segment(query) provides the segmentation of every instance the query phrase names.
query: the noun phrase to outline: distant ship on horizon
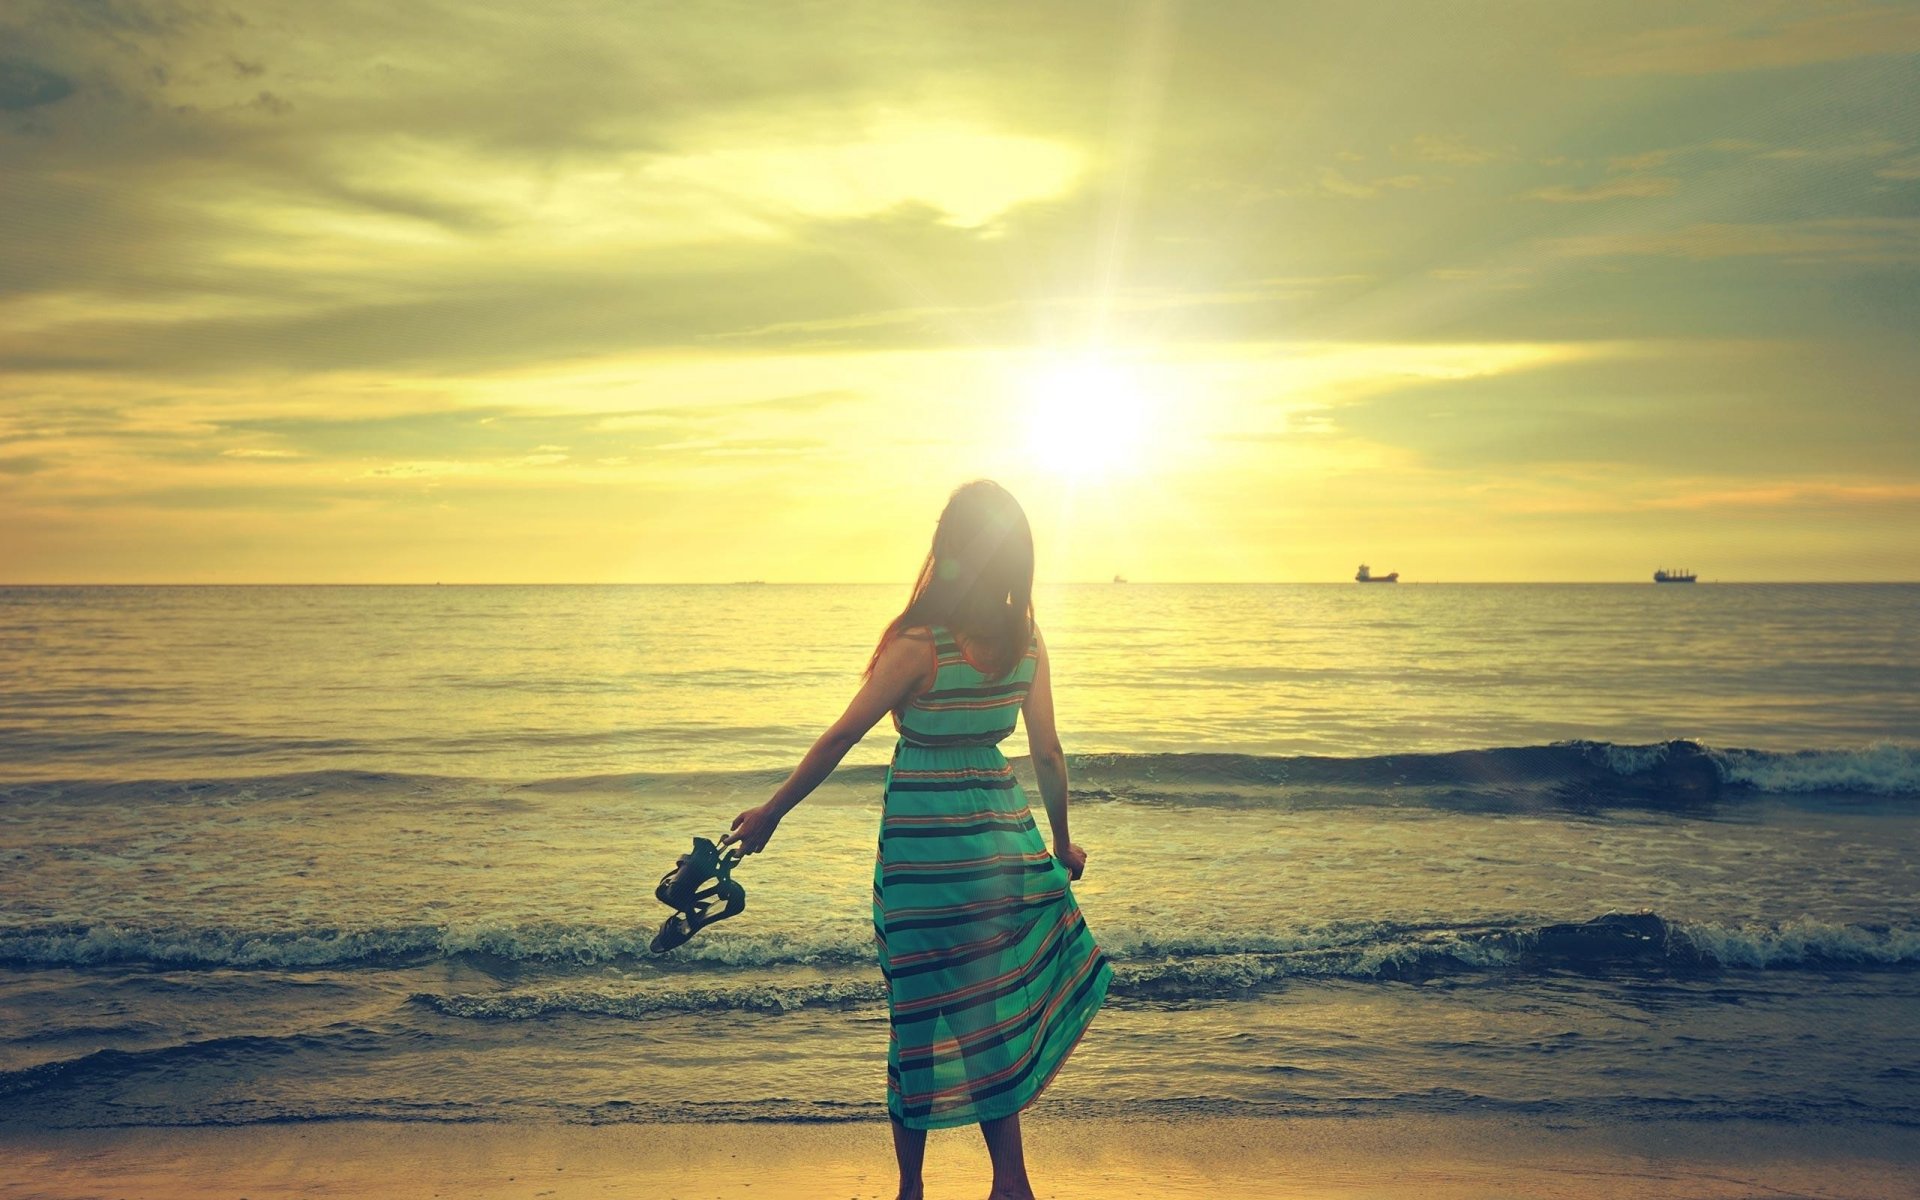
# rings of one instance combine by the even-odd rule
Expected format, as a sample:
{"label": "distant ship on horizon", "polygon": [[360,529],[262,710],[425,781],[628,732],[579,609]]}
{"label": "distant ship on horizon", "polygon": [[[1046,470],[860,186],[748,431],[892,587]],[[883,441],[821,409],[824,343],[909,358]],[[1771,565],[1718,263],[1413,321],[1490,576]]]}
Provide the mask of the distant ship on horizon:
{"label": "distant ship on horizon", "polygon": [[1397,571],[1380,576],[1372,575],[1368,564],[1361,564],[1358,568],[1355,578],[1356,582],[1363,583],[1397,583],[1398,577]]}
{"label": "distant ship on horizon", "polygon": [[1684,570],[1670,572],[1662,567],[1653,574],[1653,581],[1657,583],[1696,583],[1696,574],[1689,570]]}

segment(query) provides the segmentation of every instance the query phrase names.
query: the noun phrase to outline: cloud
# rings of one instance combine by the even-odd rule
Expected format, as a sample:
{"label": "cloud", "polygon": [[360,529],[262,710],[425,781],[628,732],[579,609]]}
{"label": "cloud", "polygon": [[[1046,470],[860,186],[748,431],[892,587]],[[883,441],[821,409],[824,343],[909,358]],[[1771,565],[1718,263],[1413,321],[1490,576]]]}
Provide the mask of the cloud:
{"label": "cloud", "polygon": [[1851,484],[1814,481],[1794,481],[1753,487],[1713,488],[1647,498],[1638,506],[1649,509],[1782,508],[1806,506],[1811,503],[1852,507],[1859,507],[1920,502],[1920,483]]}
{"label": "cloud", "polygon": [[1853,483],[1822,479],[1792,479],[1755,486],[1731,485],[1723,478],[1674,476],[1630,478],[1623,470],[1593,471],[1588,479],[1523,487],[1490,487],[1483,494],[1491,511],[1526,519],[1592,518],[1615,523],[1616,528],[1636,517],[1699,516],[1716,522],[1704,528],[1726,530],[1748,522],[1777,522],[1784,517],[1823,517],[1852,524],[1870,537],[1873,527],[1900,519],[1888,510],[1920,505],[1920,485],[1902,482]]}
{"label": "cloud", "polygon": [[[1811,475],[1910,478],[1910,372],[1920,370],[1920,353],[1896,338],[1858,342],[1842,350],[1813,343],[1646,341],[1608,354],[1545,361],[1530,370],[1463,380],[1436,379],[1381,392],[1329,411],[1341,433],[1408,452],[1421,467],[1485,479],[1512,479],[1563,466],[1602,467],[1637,476],[1716,475],[1718,489],[1771,488],[1777,480]],[[1843,403],[1833,403],[1835,357],[1870,366],[1849,378]]]}
{"label": "cloud", "polygon": [[114,488],[61,496],[59,507],[86,510],[99,509],[230,512],[258,514],[318,513],[367,499],[364,495],[338,487],[287,486],[264,489],[251,481],[233,485],[189,485],[152,488]]}
{"label": "cloud", "polygon": [[[1018,441],[1021,415],[1004,407],[1029,359],[1102,345],[1180,360],[1168,402],[1199,426],[1245,402],[1279,406],[1245,473],[1169,467],[1153,486],[1173,497],[1285,477],[1310,490],[1342,471],[1457,458],[1499,484],[1527,488],[1548,449],[1597,470],[1731,437],[1743,487],[1764,487],[1801,447],[1825,464],[1920,451],[1888,413],[1890,340],[1920,319],[1915,230],[1901,208],[1916,147],[1885,115],[1905,26],[1878,7],[1700,1],[1684,11],[1582,2],[1476,11],[1399,3],[1098,6],[1024,3],[680,6],[561,0],[536,9],[503,1],[23,0],[0,12],[0,538],[27,528],[49,578],[111,569],[136,541],[163,573],[225,545],[240,563],[343,545],[409,570],[432,549],[492,537],[433,506],[453,503],[522,531],[527,564],[625,497],[677,531],[634,534],[687,571],[763,577],[807,523],[850,508],[877,523],[912,486],[886,465],[960,429]],[[1487,346],[1564,359],[1580,347],[1731,340],[1753,347],[1705,368],[1643,353],[1608,375],[1523,370]],[[1264,346],[1345,345],[1342,369],[1267,363]],[[363,514],[378,505],[421,517],[382,548]],[[123,525],[113,496],[166,519]],[[985,436],[950,461],[995,462]],[[84,523],[59,525],[63,497],[86,506]],[[1670,430],[1646,396],[1683,411]],[[1720,395],[1714,371],[1752,394]]]}
{"label": "cloud", "polygon": [[[1390,280],[1476,267],[1455,248],[1437,265],[1421,231],[1446,229],[1455,245],[1494,260],[1556,230],[1489,220],[1516,191],[1562,207],[1665,193],[1650,179],[1578,185],[1532,178],[1541,128],[1594,130],[1578,158],[1632,159],[1647,127],[1554,124],[1564,90],[1541,46],[1637,23],[1614,14],[1568,11],[1512,26],[1471,71],[1427,50],[1486,32],[1398,13],[1377,45],[1349,44],[1345,20],[1257,8],[1185,13],[1166,30],[1164,112],[1148,134],[1115,126],[1125,22],[992,3],[928,22],[858,2],[799,23],[781,8],[744,23],[711,13],[574,2],[552,17],[485,3],[224,8],[183,4],[38,7],[21,31],[41,60],[90,82],[33,143],[13,142],[0,196],[16,230],[0,253],[1,370],[209,378],[356,370],[482,372],[627,352],[719,344],[850,348],[1052,337],[1066,311],[1130,310],[1134,329],[1226,338],[1312,319],[1333,301],[1262,291],[1262,277],[1368,275]],[[1480,170],[1453,175],[1358,170],[1359,132],[1374,153]],[[1141,163],[1143,186],[1124,201],[1114,172],[1121,161]],[[1298,119],[1308,103],[1324,107],[1324,148]],[[1327,197],[1368,203],[1319,215],[1297,202]],[[1427,96],[1411,129],[1400,115],[1409,92]],[[292,107],[278,115],[253,108],[264,90]]]}
{"label": "cloud", "polygon": [[1644,176],[1614,179],[1583,187],[1575,185],[1552,185],[1525,192],[1526,198],[1557,203],[1586,203],[1625,198],[1647,198],[1671,195],[1679,182],[1674,178]]}
{"label": "cloud", "polygon": [[56,103],[72,94],[74,85],[64,76],[31,62],[15,59],[0,59],[0,111],[22,111]]}
{"label": "cloud", "polygon": [[1907,148],[1907,142],[1882,138],[1871,138],[1836,142],[1810,146],[1782,146],[1765,149],[1756,153],[1755,157],[1762,160],[1807,160],[1817,162],[1841,162],[1864,158],[1879,158],[1889,156]]}
{"label": "cloud", "polygon": [[1525,290],[1536,286],[1536,282],[1530,278],[1536,268],[1523,264],[1507,264],[1502,266],[1433,268],[1427,271],[1428,277],[1450,283],[1472,283],[1484,288],[1503,290]]}
{"label": "cloud", "polygon": [[[1429,189],[1448,185],[1453,181],[1445,177],[1415,174],[1404,174],[1378,177],[1364,181],[1351,179],[1335,167],[1321,167],[1316,178],[1317,190],[1324,194],[1349,198],[1374,198],[1390,191]],[[1297,189],[1286,194],[1302,194],[1316,189]]]}
{"label": "cloud", "polygon": [[1672,148],[1645,151],[1634,154],[1609,157],[1606,168],[1610,171],[1642,171],[1655,169],[1667,163],[1678,151]]}
{"label": "cloud", "polygon": [[1920,218],[1890,217],[1844,217],[1768,223],[1698,223],[1673,231],[1590,234],[1544,239],[1541,246],[1549,254],[1568,257],[1658,256],[1699,260],[1735,257],[1767,257],[1798,263],[1854,263],[1874,265],[1920,264]]}
{"label": "cloud", "polygon": [[865,131],[851,141],[832,138],[807,142],[715,147],[660,159],[646,167],[647,180],[731,198],[759,209],[789,210],[813,218],[859,217],[918,203],[963,226],[980,226],[1015,205],[1060,194],[1084,171],[1084,155],[1073,147],[1052,141],[963,126],[898,121]]}
{"label": "cloud", "polygon": [[213,435],[217,439],[243,439],[250,444],[221,451],[230,457],[319,459],[323,460],[444,461],[481,465],[499,461],[520,461],[562,445],[593,442],[602,453],[637,452],[677,440],[697,417],[686,410],[628,413],[549,413],[498,406],[462,406],[445,409],[352,417],[253,417],[219,421]]}
{"label": "cloud", "polygon": [[895,306],[898,294],[884,277],[863,270],[860,259],[896,247],[932,273],[953,261],[942,282],[950,294],[971,299],[967,278],[980,269],[958,261],[979,234],[944,228],[938,214],[919,213],[864,223],[859,245],[836,248],[850,227],[820,225],[821,241],[809,247],[751,246],[708,257],[662,254],[603,262],[546,262],[500,271],[484,263],[426,274],[408,284],[371,281],[360,295],[316,296],[304,303],[255,305],[252,312],[216,304],[206,316],[189,311],[156,319],[77,319],[49,329],[0,334],[0,361],[15,372],[146,372],[225,375],[367,369],[474,370],[700,343],[705,339],[804,320],[840,319]]}
{"label": "cloud", "polygon": [[1772,69],[1920,52],[1920,12],[1907,4],[1846,8],[1800,19],[1775,23],[1707,24],[1638,31],[1583,45],[1569,56],[1576,73],[1593,76],[1654,75],[1696,75]]}
{"label": "cloud", "polygon": [[1512,148],[1495,148],[1476,145],[1457,135],[1418,134],[1405,145],[1394,148],[1396,153],[1415,160],[1453,165],[1479,165],[1514,157],[1516,153]]}

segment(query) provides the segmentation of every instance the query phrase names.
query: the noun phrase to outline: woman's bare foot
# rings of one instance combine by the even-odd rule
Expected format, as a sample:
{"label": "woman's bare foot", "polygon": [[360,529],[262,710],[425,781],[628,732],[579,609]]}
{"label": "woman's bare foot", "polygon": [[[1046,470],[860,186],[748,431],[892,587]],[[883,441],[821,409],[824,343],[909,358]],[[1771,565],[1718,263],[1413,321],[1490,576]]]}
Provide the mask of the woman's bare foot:
{"label": "woman's bare foot", "polygon": [[1036,1200],[1026,1173],[1019,1112],[1007,1116],[982,1122],[980,1126],[993,1166],[993,1180],[988,1200]]}
{"label": "woman's bare foot", "polygon": [[897,1194],[898,1200],[923,1200],[923,1187],[922,1174],[927,1131],[918,1129],[911,1129],[890,1113],[890,1121],[900,1182]]}

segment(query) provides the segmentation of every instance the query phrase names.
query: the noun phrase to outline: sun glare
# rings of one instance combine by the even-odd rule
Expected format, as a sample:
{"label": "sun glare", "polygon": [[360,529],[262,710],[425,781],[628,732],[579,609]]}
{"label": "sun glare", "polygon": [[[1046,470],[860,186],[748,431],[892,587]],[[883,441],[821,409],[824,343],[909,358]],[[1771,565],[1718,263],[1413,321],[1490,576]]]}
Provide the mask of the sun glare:
{"label": "sun glare", "polygon": [[1151,423],[1149,399],[1138,378],[1126,366],[1097,357],[1055,361],[1041,368],[1029,381],[1029,452],[1036,462],[1057,474],[1081,480],[1123,473],[1141,465],[1145,459]]}

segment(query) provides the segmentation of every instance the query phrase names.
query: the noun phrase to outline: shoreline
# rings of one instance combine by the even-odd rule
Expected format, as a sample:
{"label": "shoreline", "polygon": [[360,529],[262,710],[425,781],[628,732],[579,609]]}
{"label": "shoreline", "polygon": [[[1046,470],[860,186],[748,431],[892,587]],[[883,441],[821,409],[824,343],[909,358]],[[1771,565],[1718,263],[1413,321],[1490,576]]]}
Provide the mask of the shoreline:
{"label": "shoreline", "polygon": [[[1474,1200],[1492,1196],[1579,1198],[1627,1195],[1648,1200],[1722,1200],[1759,1195],[1878,1197],[1920,1196],[1920,1127],[1749,1121],[1661,1121],[1602,1126],[1469,1115],[1342,1118],[1053,1118],[1031,1115],[1024,1121],[1029,1167],[1038,1196],[1058,1198],[1315,1197]],[[792,1200],[832,1198],[891,1200],[895,1186],[889,1131],[884,1122],[571,1125],[487,1122],[391,1122],[355,1120],[247,1125],[53,1130],[0,1124],[0,1197],[40,1200],[230,1197],[261,1200],[297,1197],[474,1198],[628,1196],[664,1200]],[[976,1131],[937,1130],[929,1139],[926,1180],[928,1200],[979,1196],[987,1189],[987,1159]]]}

